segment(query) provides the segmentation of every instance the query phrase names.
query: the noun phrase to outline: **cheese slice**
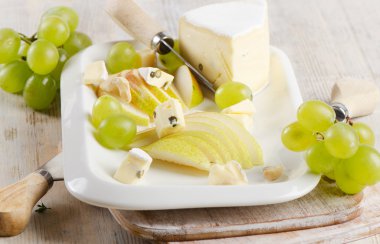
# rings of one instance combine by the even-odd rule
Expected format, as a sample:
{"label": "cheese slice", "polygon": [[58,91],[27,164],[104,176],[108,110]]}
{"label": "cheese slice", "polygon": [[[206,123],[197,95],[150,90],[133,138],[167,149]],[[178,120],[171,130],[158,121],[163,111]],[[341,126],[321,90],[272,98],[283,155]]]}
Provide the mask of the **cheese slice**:
{"label": "cheese slice", "polygon": [[228,107],[222,110],[222,114],[223,113],[229,114],[227,113],[234,114],[246,114],[251,116],[254,114],[255,110],[255,108],[251,100],[247,99],[244,100],[238,103]]}
{"label": "cheese slice", "polygon": [[235,81],[247,84],[252,90],[254,94],[265,87],[268,82],[270,52],[269,47],[269,36],[267,12],[267,4],[265,0],[254,0],[249,2],[231,2],[208,5],[185,13],[180,19],[179,26],[179,39],[181,54],[194,66],[205,75],[207,79],[217,87],[226,82]]}
{"label": "cheese slice", "polygon": [[243,185],[248,183],[247,177],[245,173],[242,169],[240,164],[235,161],[231,161],[225,164],[226,165],[214,164],[210,169],[208,178],[209,184],[210,185]]}

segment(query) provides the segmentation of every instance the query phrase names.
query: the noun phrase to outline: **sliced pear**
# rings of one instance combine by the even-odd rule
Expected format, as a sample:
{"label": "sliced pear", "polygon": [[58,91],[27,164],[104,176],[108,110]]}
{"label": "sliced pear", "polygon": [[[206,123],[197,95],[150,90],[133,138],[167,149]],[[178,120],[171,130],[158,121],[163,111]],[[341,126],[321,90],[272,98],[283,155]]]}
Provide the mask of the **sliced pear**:
{"label": "sliced pear", "polygon": [[186,118],[186,121],[193,122],[199,122],[204,123],[215,126],[216,127],[228,137],[224,140],[226,141],[230,141],[237,150],[238,154],[237,157],[236,157],[232,159],[237,161],[241,164],[244,169],[253,167],[252,160],[248,151],[248,148],[235,132],[230,128],[223,123],[217,120],[204,116],[200,116],[196,114],[202,114],[203,112],[200,113],[189,114]]}
{"label": "sliced pear", "polygon": [[195,121],[191,121],[186,118],[185,117],[186,122],[186,126],[183,131],[199,131],[209,133],[213,135],[216,138],[222,143],[224,143],[227,148],[224,155],[226,157],[226,161],[233,160],[242,161],[241,155],[239,152],[238,148],[235,143],[231,140],[228,134],[224,131],[215,125],[202,122]]}
{"label": "sliced pear", "polygon": [[261,147],[254,138],[239,122],[228,116],[220,113],[212,112],[199,112],[201,113],[196,113],[188,115],[197,118],[207,118],[215,120],[213,121],[218,121],[225,124],[229,128],[234,131],[241,140],[246,147],[248,147],[248,151],[250,155],[252,165],[263,165],[263,156]]}
{"label": "sliced pear", "polygon": [[134,70],[130,71],[122,72],[121,75],[126,78],[129,82],[131,90],[131,95],[132,97],[131,104],[137,108],[148,114],[148,116],[152,119],[154,110],[160,102],[153,93],[150,92],[148,88],[144,85],[136,70]]}
{"label": "sliced pear", "polygon": [[128,150],[132,148],[140,148],[151,144],[159,140],[155,128],[151,128],[144,130],[137,133],[132,143],[131,143],[124,149]]}
{"label": "sliced pear", "polygon": [[252,130],[253,126],[253,119],[252,115],[246,114],[242,114],[226,113],[226,115],[227,115],[240,123],[248,132]]}
{"label": "sliced pear", "polygon": [[188,111],[188,107],[187,106],[184,102],[182,98],[179,94],[177,90],[174,86],[173,84],[171,85],[165,90],[170,97],[174,98],[179,100],[183,106],[184,111]]}
{"label": "sliced pear", "polygon": [[191,130],[192,127],[194,127],[194,126],[190,126],[187,130],[180,132],[183,135],[187,135],[193,137],[199,138],[205,141],[218,152],[222,159],[222,162],[225,163],[231,160],[232,158],[231,153],[228,151],[230,150],[226,145],[220,138],[219,136],[216,136],[206,131],[195,130]]}
{"label": "sliced pear", "polygon": [[193,75],[189,69],[186,65],[181,65],[177,70],[175,74],[174,83],[174,84],[185,103],[185,104],[191,108],[196,106],[200,104],[203,100],[203,94],[200,88],[198,83]]}
{"label": "sliced pear", "polygon": [[145,113],[131,105],[127,103],[122,103],[124,110],[127,116],[131,118],[137,125],[145,126],[149,126],[150,121],[150,117]]}
{"label": "sliced pear", "polygon": [[204,153],[196,146],[180,138],[163,138],[147,146],[141,148],[149,154],[152,158],[183,165],[194,167],[199,169],[208,171],[211,165],[210,161]]}
{"label": "sliced pear", "polygon": [[199,137],[194,136],[184,133],[180,132],[175,134],[168,137],[166,138],[175,138],[179,139],[184,140],[189,143],[196,147],[197,147],[206,155],[210,162],[219,164],[223,164],[225,162],[224,161],[219,153],[213,146],[203,139]]}

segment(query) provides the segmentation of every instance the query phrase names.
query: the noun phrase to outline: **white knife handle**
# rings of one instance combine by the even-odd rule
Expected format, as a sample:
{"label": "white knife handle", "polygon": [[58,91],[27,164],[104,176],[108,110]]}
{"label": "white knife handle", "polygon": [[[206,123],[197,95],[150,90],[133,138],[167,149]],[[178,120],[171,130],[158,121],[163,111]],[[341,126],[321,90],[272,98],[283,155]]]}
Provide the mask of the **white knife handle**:
{"label": "white knife handle", "polygon": [[331,103],[338,103],[342,104],[347,108],[349,117],[353,118],[368,115],[374,112],[376,106],[380,99],[380,93],[378,88],[375,83],[364,80],[345,78],[335,83],[332,90],[331,99]]}
{"label": "white knife handle", "polygon": [[149,47],[151,47],[151,42],[153,37],[160,32],[163,32],[164,29],[145,12],[136,4],[134,0],[109,0],[106,7],[106,10],[110,16],[114,19],[114,21],[120,25],[124,30],[133,35],[133,37],[140,41]]}
{"label": "white knife handle", "polygon": [[14,236],[19,234],[24,230],[28,223],[32,214],[32,210],[35,205],[47,192],[53,183],[53,180],[48,172],[44,170],[40,170],[30,174],[23,179],[13,184],[0,189],[0,236]]}

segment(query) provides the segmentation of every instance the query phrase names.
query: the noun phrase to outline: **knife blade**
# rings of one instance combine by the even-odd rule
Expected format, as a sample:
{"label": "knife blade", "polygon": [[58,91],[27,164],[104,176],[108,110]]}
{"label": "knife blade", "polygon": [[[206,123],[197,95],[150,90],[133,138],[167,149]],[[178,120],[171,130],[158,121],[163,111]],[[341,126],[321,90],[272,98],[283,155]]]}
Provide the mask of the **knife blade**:
{"label": "knife blade", "polygon": [[64,180],[63,171],[63,156],[61,152],[60,152],[40,167],[39,168],[38,170],[41,171],[45,171],[49,174],[53,181],[62,181]]}

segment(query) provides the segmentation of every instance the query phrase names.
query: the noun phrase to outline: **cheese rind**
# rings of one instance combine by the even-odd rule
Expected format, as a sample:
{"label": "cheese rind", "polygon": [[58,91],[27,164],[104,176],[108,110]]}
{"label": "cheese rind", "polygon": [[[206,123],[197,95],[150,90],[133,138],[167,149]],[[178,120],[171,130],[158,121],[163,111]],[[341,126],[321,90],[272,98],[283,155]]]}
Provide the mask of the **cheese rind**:
{"label": "cheese rind", "polygon": [[113,76],[114,77],[110,77],[106,80],[100,83],[98,90],[98,96],[101,96],[107,94],[111,95],[126,103],[130,103],[132,98],[131,95],[130,86],[128,81],[123,77],[119,77]]}
{"label": "cheese rind", "polygon": [[235,161],[231,161],[225,164],[226,165],[214,164],[210,169],[208,178],[209,184],[210,185],[243,185],[248,183],[247,177],[245,173],[242,169],[240,164]]}
{"label": "cheese rind", "polygon": [[142,150],[138,148],[134,148],[129,151],[127,156],[115,173],[114,178],[119,181],[126,184],[132,184],[137,182],[141,180],[149,169],[152,162],[152,158],[147,153]]}
{"label": "cheese rind", "polygon": [[158,105],[155,110],[154,115],[154,122],[156,127],[156,131],[159,138],[175,133],[181,130],[185,127],[185,121],[181,103],[176,99],[170,98],[165,102]]}
{"label": "cheese rind", "polygon": [[269,51],[269,35],[267,15],[267,5],[265,0],[256,0],[250,3],[238,2],[214,4],[203,7],[187,12],[180,18],[179,29],[179,39],[181,54],[194,66],[198,68],[215,87],[219,87],[222,83],[234,81],[245,83],[252,89],[253,93],[255,93],[262,89],[268,83],[269,63],[270,54]]}
{"label": "cheese rind", "polygon": [[84,72],[83,79],[84,83],[87,85],[93,84],[94,85],[98,85],[104,81],[107,80],[108,76],[108,72],[106,68],[105,62],[102,60],[88,64],[86,67]]}

